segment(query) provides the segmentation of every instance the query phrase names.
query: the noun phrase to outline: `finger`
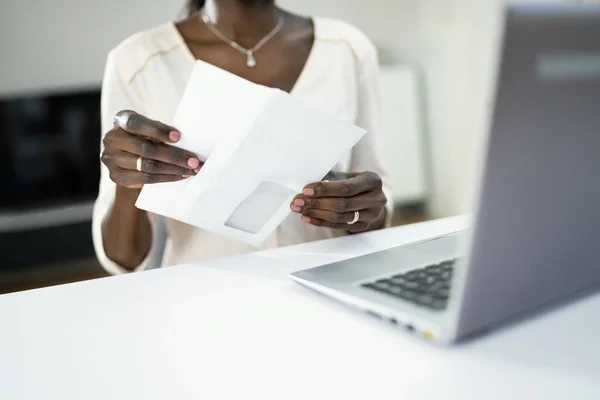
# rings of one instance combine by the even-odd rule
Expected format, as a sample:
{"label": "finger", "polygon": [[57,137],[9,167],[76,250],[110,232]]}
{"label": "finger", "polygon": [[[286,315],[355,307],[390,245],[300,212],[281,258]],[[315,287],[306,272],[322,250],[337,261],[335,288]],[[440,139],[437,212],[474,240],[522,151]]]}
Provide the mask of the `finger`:
{"label": "finger", "polygon": [[115,168],[110,173],[110,179],[114,182],[123,186],[129,186],[150,184],[168,182],[172,182],[187,179],[181,175],[157,174],[151,174],[143,172]]}
{"label": "finger", "polygon": [[121,129],[117,129],[106,134],[104,139],[105,147],[110,148],[115,148],[133,154],[137,156],[141,156],[145,159],[150,159],[179,166],[185,168],[196,169],[201,166],[201,162],[194,154],[179,148],[161,143],[148,139],[132,135]]}
{"label": "finger", "polygon": [[[142,158],[140,163],[141,171],[142,172],[154,174],[161,174],[187,176],[195,175],[196,173],[193,169],[180,167],[172,164],[165,163],[155,160],[147,158]],[[114,153],[110,152],[104,152],[102,156],[102,160],[106,165],[123,169],[137,171],[138,165],[138,157],[130,153],[122,151],[118,151]]]}
{"label": "finger", "polygon": [[323,181],[337,181],[351,178],[352,177],[357,175],[359,174],[353,173],[345,173],[331,170],[322,180]]}
{"label": "finger", "polygon": [[[302,209],[301,214],[305,216],[317,218],[338,224],[348,224],[355,221],[357,211],[340,213],[334,211],[330,211],[314,209]],[[361,222],[365,222],[370,223],[379,217],[375,209],[366,209],[358,211],[359,219],[354,223]]]}
{"label": "finger", "polygon": [[305,187],[303,191],[303,194],[308,197],[351,197],[366,192],[375,190],[382,187],[382,183],[381,178],[377,174],[369,172],[361,173],[355,176],[345,180],[329,182],[319,182],[310,184]]}
{"label": "finger", "polygon": [[339,212],[348,212],[366,209],[376,207],[381,207],[385,205],[387,201],[384,194],[383,196],[381,192],[368,192],[352,197],[332,197],[322,198],[308,197],[303,195],[299,195],[295,197],[292,203],[292,210],[298,212],[297,208],[306,209],[306,208],[313,209],[329,210]]}
{"label": "finger", "polygon": [[338,224],[345,224],[353,221],[355,217],[355,213],[353,212],[340,213],[333,211],[322,210],[314,209],[303,209],[301,212],[302,215],[327,221]]}
{"label": "finger", "polygon": [[320,219],[315,217],[301,216],[302,220],[305,222],[315,226],[328,228],[332,229],[343,230],[353,232],[358,232],[366,230],[368,227],[368,225],[362,222],[357,222],[356,224],[350,225],[344,223],[342,224]]}
{"label": "finger", "polygon": [[116,114],[114,118],[115,127],[117,126],[129,133],[150,138],[157,141],[165,143],[172,143],[177,142],[180,138],[180,133],[174,128],[158,121],[152,120],[142,115],[130,110],[123,110]]}

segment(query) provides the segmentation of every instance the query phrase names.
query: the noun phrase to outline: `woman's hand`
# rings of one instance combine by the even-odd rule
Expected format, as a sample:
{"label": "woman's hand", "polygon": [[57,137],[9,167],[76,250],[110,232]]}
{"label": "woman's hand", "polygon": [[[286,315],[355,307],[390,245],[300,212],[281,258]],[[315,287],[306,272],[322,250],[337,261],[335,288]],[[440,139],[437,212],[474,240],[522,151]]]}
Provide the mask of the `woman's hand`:
{"label": "woman's hand", "polygon": [[180,134],[174,128],[157,121],[151,120],[135,112],[126,110],[118,113],[115,117],[115,126],[103,137],[104,150],[101,156],[101,161],[109,168],[111,180],[119,185],[131,188],[140,188],[145,184],[176,181],[184,179],[197,173],[202,165],[196,155],[165,143],[176,143],[180,138]]}
{"label": "woman's hand", "polygon": [[[378,174],[370,172],[361,173],[345,174],[344,179],[339,180],[340,176],[336,174],[326,177],[326,179],[338,179],[334,181],[324,181],[307,185],[304,189],[302,194],[295,197],[290,207],[295,212],[301,214],[304,221],[313,225],[345,230],[352,233],[362,232],[381,228],[385,225],[387,199],[382,189],[382,181]],[[358,220],[354,221],[358,212]]]}

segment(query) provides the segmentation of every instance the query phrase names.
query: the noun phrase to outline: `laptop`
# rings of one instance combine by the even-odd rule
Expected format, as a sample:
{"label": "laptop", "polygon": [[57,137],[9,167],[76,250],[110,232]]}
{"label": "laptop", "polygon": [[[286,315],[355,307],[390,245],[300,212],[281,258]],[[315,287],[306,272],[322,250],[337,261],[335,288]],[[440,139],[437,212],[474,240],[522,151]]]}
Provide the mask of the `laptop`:
{"label": "laptop", "polygon": [[600,5],[517,5],[506,5],[496,80],[495,99],[485,142],[471,224],[467,230],[291,274],[291,278],[303,285],[434,341],[446,344],[460,341],[574,296],[600,288],[600,39]]}

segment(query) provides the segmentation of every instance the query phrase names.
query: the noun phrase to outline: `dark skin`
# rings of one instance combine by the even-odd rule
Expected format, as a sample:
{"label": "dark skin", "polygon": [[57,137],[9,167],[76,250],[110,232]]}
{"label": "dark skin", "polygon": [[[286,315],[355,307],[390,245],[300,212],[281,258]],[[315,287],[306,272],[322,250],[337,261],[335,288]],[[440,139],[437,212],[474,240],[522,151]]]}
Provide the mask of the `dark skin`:
{"label": "dark skin", "polygon": [[[327,175],[325,181],[309,184],[304,188],[303,193],[296,196],[290,205],[292,211],[301,214],[302,220],[316,226],[345,230],[351,233],[356,233],[383,228],[385,223],[387,199],[382,189],[382,179],[376,174],[371,172],[357,173],[337,173],[333,172]],[[350,225],[355,219],[355,211],[359,211],[359,220]]]}
{"label": "dark skin", "polygon": [[[195,155],[167,144],[178,142],[180,135],[176,128],[147,118],[132,111],[124,110],[117,114],[114,128],[105,134],[102,161],[109,169],[111,178],[117,185],[114,203],[102,225],[105,252],[110,259],[130,271],[140,264],[150,251],[152,232],[147,213],[134,207],[142,185],[181,180],[198,173],[203,165]],[[290,92],[301,74],[314,42],[314,29],[311,20],[277,10],[272,0],[207,0],[205,7],[211,19],[224,34],[246,48],[251,48],[276,25],[280,12],[284,17],[285,23],[282,30],[256,54],[257,68],[247,68],[244,56],[216,37],[196,15],[176,24],[193,57],[210,63],[256,83]],[[348,174],[331,173],[326,178],[331,182],[319,182],[307,185],[290,206],[293,212],[299,213],[304,221],[312,225],[339,229],[354,233],[383,228],[385,221],[385,208],[386,198],[382,191],[381,178],[373,172]],[[353,225],[347,224],[354,219],[355,211],[360,211],[360,219]],[[136,161],[142,156],[142,172],[136,171]]]}

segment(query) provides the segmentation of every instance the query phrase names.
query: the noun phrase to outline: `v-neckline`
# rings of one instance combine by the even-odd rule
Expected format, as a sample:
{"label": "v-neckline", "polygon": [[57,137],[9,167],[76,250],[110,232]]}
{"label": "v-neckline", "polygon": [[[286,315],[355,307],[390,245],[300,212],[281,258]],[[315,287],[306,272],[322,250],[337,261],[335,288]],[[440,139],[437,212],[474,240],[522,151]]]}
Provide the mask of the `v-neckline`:
{"label": "v-neckline", "polygon": [[[293,94],[299,91],[302,86],[303,81],[307,79],[313,62],[314,54],[316,52],[316,48],[319,42],[318,39],[319,28],[320,22],[318,17],[311,17],[313,28],[313,42],[311,48],[303,66],[296,80],[288,93]],[[169,25],[178,42],[183,48],[189,61],[193,62],[202,61],[195,57],[176,25],[175,21],[170,21]]]}

